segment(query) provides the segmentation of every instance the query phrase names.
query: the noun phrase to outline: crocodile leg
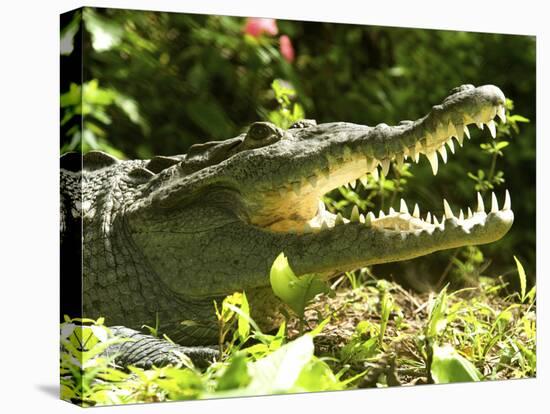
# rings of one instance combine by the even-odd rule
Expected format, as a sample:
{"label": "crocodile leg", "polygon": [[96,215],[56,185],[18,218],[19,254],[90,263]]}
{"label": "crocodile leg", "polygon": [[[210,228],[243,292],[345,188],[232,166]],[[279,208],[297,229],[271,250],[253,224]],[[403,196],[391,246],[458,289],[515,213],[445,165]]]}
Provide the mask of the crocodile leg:
{"label": "crocodile leg", "polygon": [[127,338],[131,340],[110,346],[106,351],[107,356],[115,355],[115,363],[125,367],[131,365],[141,368],[148,369],[153,366],[160,367],[170,364],[176,365],[181,362],[179,353],[187,355],[197,367],[202,368],[207,367],[214,359],[218,358],[219,354],[217,347],[199,346],[182,346],[161,338],[157,338],[151,335],[144,334],[132,329],[121,326],[114,326],[109,328],[114,335],[121,338]]}

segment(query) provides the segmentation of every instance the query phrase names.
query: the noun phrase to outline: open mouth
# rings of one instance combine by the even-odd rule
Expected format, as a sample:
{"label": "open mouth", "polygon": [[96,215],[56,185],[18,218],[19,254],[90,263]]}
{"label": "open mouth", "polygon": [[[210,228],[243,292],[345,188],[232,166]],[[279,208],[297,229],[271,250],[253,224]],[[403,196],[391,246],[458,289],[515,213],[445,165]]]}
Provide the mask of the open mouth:
{"label": "open mouth", "polygon": [[436,229],[445,230],[446,221],[453,220],[467,233],[475,226],[484,226],[490,215],[506,218],[511,210],[511,197],[506,189],[502,209],[499,208],[497,197],[492,192],[491,199],[491,207],[489,213],[486,212],[483,199],[477,192],[477,207],[474,211],[468,206],[465,214],[462,209],[455,214],[445,199],[443,198],[444,214],[439,220],[435,214],[428,212],[422,218],[419,207],[416,203],[411,214],[405,200],[401,199],[399,211],[395,211],[391,206],[386,214],[381,209],[377,217],[372,211],[361,215],[357,206],[353,207],[350,218],[344,218],[340,213],[334,214],[327,211],[323,202],[319,201],[318,213],[315,217],[304,224],[303,233],[308,233],[326,230],[337,226],[355,222],[370,227],[392,232],[406,232],[413,233],[425,231],[432,234]]}
{"label": "open mouth", "polygon": [[[417,203],[410,211],[405,200],[401,199],[399,211],[395,211],[391,206],[387,212],[380,210],[377,216],[373,211],[364,214],[360,213],[358,207],[354,205],[350,218],[344,218],[340,213],[333,214],[326,210],[324,203],[319,199],[317,214],[304,224],[303,233],[322,231],[340,225],[355,222],[386,231],[401,232],[420,232],[424,231],[431,233],[437,229],[444,230],[447,220],[456,220],[455,224],[461,227],[465,232],[469,232],[474,226],[484,226],[489,215],[507,216],[511,209],[511,200],[510,193],[506,189],[501,209],[494,191],[491,195],[491,207],[487,213],[482,196],[477,192],[477,204],[475,208],[468,207],[464,210],[454,212],[446,200],[442,200],[444,215],[438,219],[436,215],[428,211],[422,214]],[[366,171],[377,180],[380,173],[387,175],[391,161],[396,162],[400,167],[409,158],[418,164],[422,153],[429,162],[433,173],[437,175],[439,168],[438,153],[443,163],[447,162],[448,156],[447,147],[453,155],[458,147],[463,147],[464,135],[470,140],[469,124],[475,124],[478,128],[483,130],[485,125],[494,140],[496,136],[495,116],[499,117],[502,123],[506,122],[505,110],[503,105],[495,105],[474,118],[465,114],[462,124],[454,124],[451,120],[445,128],[441,123],[433,133],[427,133],[424,139],[417,141],[413,147],[407,147],[403,154],[380,160],[373,159],[371,168]],[[365,180],[365,175],[351,180],[345,184],[353,188],[357,185],[357,180]]]}
{"label": "open mouth", "polygon": [[372,129],[390,129],[388,143],[384,145],[386,151],[376,153],[366,145],[341,143],[341,153],[334,155],[334,151],[324,154],[328,167],[319,169],[316,174],[306,177],[285,187],[279,187],[273,193],[272,199],[277,207],[269,211],[270,221],[256,217],[256,224],[271,231],[300,234],[318,233],[354,223],[389,233],[415,234],[451,231],[460,233],[460,238],[469,242],[483,242],[493,238],[487,233],[498,233],[500,238],[513,222],[510,193],[506,190],[500,205],[495,194],[491,194],[490,209],[486,209],[482,197],[478,192],[476,206],[454,211],[446,200],[442,200],[444,214],[440,218],[428,211],[421,212],[419,205],[408,206],[405,200],[401,200],[399,211],[390,208],[386,211],[360,213],[358,207],[354,205],[349,218],[329,212],[322,201],[323,195],[344,184],[353,188],[369,174],[376,180],[380,174],[387,175],[392,162],[401,167],[405,161],[419,163],[422,154],[428,161],[435,176],[439,171],[439,162],[447,163],[448,151],[453,154],[464,144],[464,137],[470,138],[469,125],[475,125],[482,130],[486,127],[492,137],[496,137],[497,124],[494,120],[498,117],[502,123],[506,122],[503,93],[497,88],[490,85],[475,89],[492,96],[481,105],[460,107],[461,102],[441,116],[437,105],[427,116],[416,121],[406,121],[395,127],[382,124]]}

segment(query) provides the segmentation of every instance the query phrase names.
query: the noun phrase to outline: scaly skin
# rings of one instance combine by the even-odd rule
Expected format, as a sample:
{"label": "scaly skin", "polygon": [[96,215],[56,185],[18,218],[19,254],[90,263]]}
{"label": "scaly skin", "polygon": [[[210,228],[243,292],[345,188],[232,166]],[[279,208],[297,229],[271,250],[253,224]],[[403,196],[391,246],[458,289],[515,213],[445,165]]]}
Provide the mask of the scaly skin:
{"label": "scaly skin", "polygon": [[[278,301],[270,294],[268,273],[273,260],[284,250],[297,274],[316,272],[328,276],[368,265],[403,260],[459,246],[489,243],[501,238],[511,227],[513,219],[508,192],[502,211],[494,203],[490,214],[481,209],[469,218],[457,217],[446,207],[447,218],[442,222],[420,219],[417,206],[411,215],[404,201],[400,212],[391,211],[384,216],[362,215],[355,209],[349,219],[326,212],[319,200],[328,191],[362,177],[366,172],[387,173],[390,162],[402,163],[405,156],[417,162],[420,154],[427,156],[435,175],[438,168],[437,152],[446,160],[445,144],[452,148],[462,143],[466,124],[485,124],[494,135],[496,114],[504,120],[504,95],[497,87],[464,85],[453,90],[443,102],[418,121],[404,121],[396,126],[379,125],[371,127],[341,122],[317,125],[310,121],[300,122],[287,131],[268,123],[254,123],[246,134],[224,141],[192,146],[187,155],[121,162],[101,153],[89,153],[84,158],[84,171],[74,167],[62,170],[62,188],[82,179],[82,201],[70,211],[83,220],[84,312],[85,317],[105,316],[110,323],[139,328],[143,323],[152,324],[158,314],[162,330],[179,344],[215,344],[217,335],[212,300],[243,289],[250,298],[255,320],[267,327],[277,320]],[[69,199],[71,206],[80,197],[62,193],[62,200]]]}

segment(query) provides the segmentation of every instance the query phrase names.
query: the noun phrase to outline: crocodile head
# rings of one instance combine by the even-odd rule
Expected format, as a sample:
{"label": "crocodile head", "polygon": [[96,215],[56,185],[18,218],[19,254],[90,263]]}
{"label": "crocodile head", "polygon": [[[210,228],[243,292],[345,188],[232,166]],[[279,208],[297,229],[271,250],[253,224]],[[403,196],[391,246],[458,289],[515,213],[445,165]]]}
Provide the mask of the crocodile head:
{"label": "crocodile head", "polygon": [[504,96],[500,89],[491,85],[478,87],[464,85],[453,90],[441,104],[434,106],[427,115],[415,121],[404,121],[395,127],[382,124],[372,127],[342,122],[319,124],[303,121],[285,131],[267,122],[253,123],[246,133],[232,139],[193,146],[187,154],[159,172],[141,188],[140,194],[128,208],[128,221],[134,239],[163,281],[179,294],[199,297],[267,286],[269,269],[276,256],[284,250],[297,274],[316,272],[327,276],[368,265],[408,259],[445,249],[493,242],[503,237],[512,225],[513,217],[508,191],[500,209],[494,193],[490,210],[486,210],[479,194],[476,208],[454,213],[444,199],[444,217],[440,219],[429,213],[421,215],[417,206],[410,210],[402,199],[400,210],[377,214],[353,210],[349,218],[327,212],[321,200],[323,195],[339,186],[353,182],[368,173],[387,174],[391,161],[400,164],[407,160],[417,161],[426,156],[435,175],[438,170],[438,154],[446,162],[448,147],[452,153],[469,137],[468,125],[486,126],[494,138],[497,116],[505,123]]}

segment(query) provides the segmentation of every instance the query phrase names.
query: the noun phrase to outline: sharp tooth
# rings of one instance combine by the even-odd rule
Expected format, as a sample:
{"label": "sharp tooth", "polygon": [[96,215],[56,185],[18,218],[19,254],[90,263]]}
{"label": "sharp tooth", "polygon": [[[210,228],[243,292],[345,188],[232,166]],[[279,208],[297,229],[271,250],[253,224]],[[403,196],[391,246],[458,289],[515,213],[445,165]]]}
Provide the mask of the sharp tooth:
{"label": "sharp tooth", "polygon": [[459,221],[463,221],[464,219],[464,214],[462,210],[463,209],[460,209],[459,214]]}
{"label": "sharp tooth", "polygon": [[379,219],[380,219],[385,217],[385,213],[381,210],[379,212]]}
{"label": "sharp tooth", "polygon": [[425,154],[431,165],[433,173],[433,175],[437,175],[438,167],[438,160],[437,155],[435,151],[428,153]]}
{"label": "sharp tooth", "polygon": [[503,210],[511,210],[511,198],[508,190],[506,190],[505,195],[505,202],[504,200]]}
{"label": "sharp tooth", "polygon": [[409,214],[408,208],[404,199],[401,199],[400,202],[400,213]]}
{"label": "sharp tooth", "polygon": [[494,120],[489,120],[491,121],[487,122],[487,126],[493,139],[496,138],[496,126]]}
{"label": "sharp tooth", "polygon": [[378,181],[379,179],[379,172],[377,167],[375,167],[371,172],[372,175],[375,181]]}
{"label": "sharp tooth", "polygon": [[447,141],[447,145],[448,145],[451,152],[452,153],[454,154],[455,152],[454,144],[453,139],[451,136]]}
{"label": "sharp tooth", "polygon": [[439,223],[435,214],[433,217],[433,223],[435,226],[439,226]]}
{"label": "sharp tooth", "polygon": [[418,204],[416,203],[413,210],[413,217],[418,218],[420,218],[420,213]]}
{"label": "sharp tooth", "polygon": [[418,157],[418,154],[416,150],[416,146],[415,145],[409,148],[409,149],[411,160],[415,161],[413,162],[419,162],[417,161]]}
{"label": "sharp tooth", "polygon": [[443,201],[445,217],[448,219],[455,217],[448,203],[444,198]]}
{"label": "sharp tooth", "polygon": [[415,149],[416,153],[419,153],[423,151],[423,147],[421,141],[419,140],[420,141],[416,141],[415,145]]}
{"label": "sharp tooth", "polygon": [[400,154],[397,154],[396,158],[396,162],[398,170],[401,171],[402,168],[404,163],[404,156]]}
{"label": "sharp tooth", "polygon": [[370,172],[375,168],[376,164],[375,159],[369,158],[367,156],[366,161],[366,166],[367,172]]}
{"label": "sharp tooth", "polygon": [[352,180],[349,184],[351,188],[351,189],[355,190],[357,182],[356,180]]}
{"label": "sharp tooth", "polygon": [[321,225],[321,229],[320,227],[321,231],[323,231],[329,229],[329,226],[327,222],[323,220],[323,221]]}
{"label": "sharp tooth", "polygon": [[364,224],[365,222],[365,216],[363,214],[359,214],[359,222]]}
{"label": "sharp tooth", "polygon": [[311,186],[316,187],[317,183],[317,177],[315,176],[311,176],[307,177],[307,179]]}
{"label": "sharp tooth", "polygon": [[386,177],[389,171],[390,164],[390,160],[388,159],[383,159],[381,164],[382,166],[382,174]]}
{"label": "sharp tooth", "polygon": [[363,176],[359,178],[359,180],[365,189],[366,188],[367,188],[368,181],[366,176]]}
{"label": "sharp tooth", "polygon": [[485,129],[484,128],[484,124],[481,122],[476,122],[476,126],[481,130]]}
{"label": "sharp tooth", "polygon": [[504,106],[500,105],[499,104],[497,111],[497,116],[501,119],[502,123],[506,123],[506,114]]}
{"label": "sharp tooth", "polygon": [[477,212],[485,212],[484,207],[485,209],[484,205],[483,200],[479,192],[477,194],[477,199],[478,203]]}
{"label": "sharp tooth", "polygon": [[369,212],[366,217],[365,220],[365,225],[367,226],[371,226],[373,220],[375,220],[375,217],[373,213],[371,212]]}
{"label": "sharp tooth", "polygon": [[335,220],[335,225],[340,225],[345,223],[342,215],[340,214],[342,213],[338,213]]}
{"label": "sharp tooth", "polygon": [[292,189],[296,195],[299,195],[300,193],[300,188],[301,186],[299,182],[293,182],[292,185]]}
{"label": "sharp tooth", "polygon": [[469,130],[467,126],[468,125],[464,125],[463,132],[464,130],[464,133],[467,137],[469,139],[471,138]]}
{"label": "sharp tooth", "polygon": [[492,192],[491,197],[491,212],[494,213],[498,212],[499,211],[498,202],[496,197],[494,193],[495,192]]}
{"label": "sharp tooth", "polygon": [[447,161],[447,154],[445,144],[438,149],[438,150],[444,163],[448,162]]}
{"label": "sharp tooth", "polygon": [[359,222],[359,211],[357,205],[354,205],[352,209],[350,220],[352,222]]}
{"label": "sharp tooth", "polygon": [[464,137],[463,135],[461,136],[456,136],[457,141],[460,147],[464,146],[463,145]]}
{"label": "sharp tooth", "polygon": [[389,209],[389,213],[387,214],[392,215],[396,214],[395,213],[395,209],[394,211],[393,207],[390,207]]}
{"label": "sharp tooth", "polygon": [[432,217],[431,212],[428,212],[426,218],[426,222],[431,224],[432,222]]}
{"label": "sharp tooth", "polygon": [[468,219],[472,218],[473,214],[472,215],[472,211],[470,207],[468,207],[467,213],[467,217]]}
{"label": "sharp tooth", "polygon": [[324,213],[326,211],[326,207],[323,201],[321,200],[319,200],[318,203],[318,214],[320,213]]}
{"label": "sharp tooth", "polygon": [[307,222],[304,224],[303,233],[310,233],[312,232],[312,228],[310,224]]}
{"label": "sharp tooth", "polygon": [[[454,134],[460,142],[464,142],[463,141],[465,130],[465,126],[462,124],[458,125],[457,126],[456,134]],[[469,139],[469,134],[468,137]]]}

